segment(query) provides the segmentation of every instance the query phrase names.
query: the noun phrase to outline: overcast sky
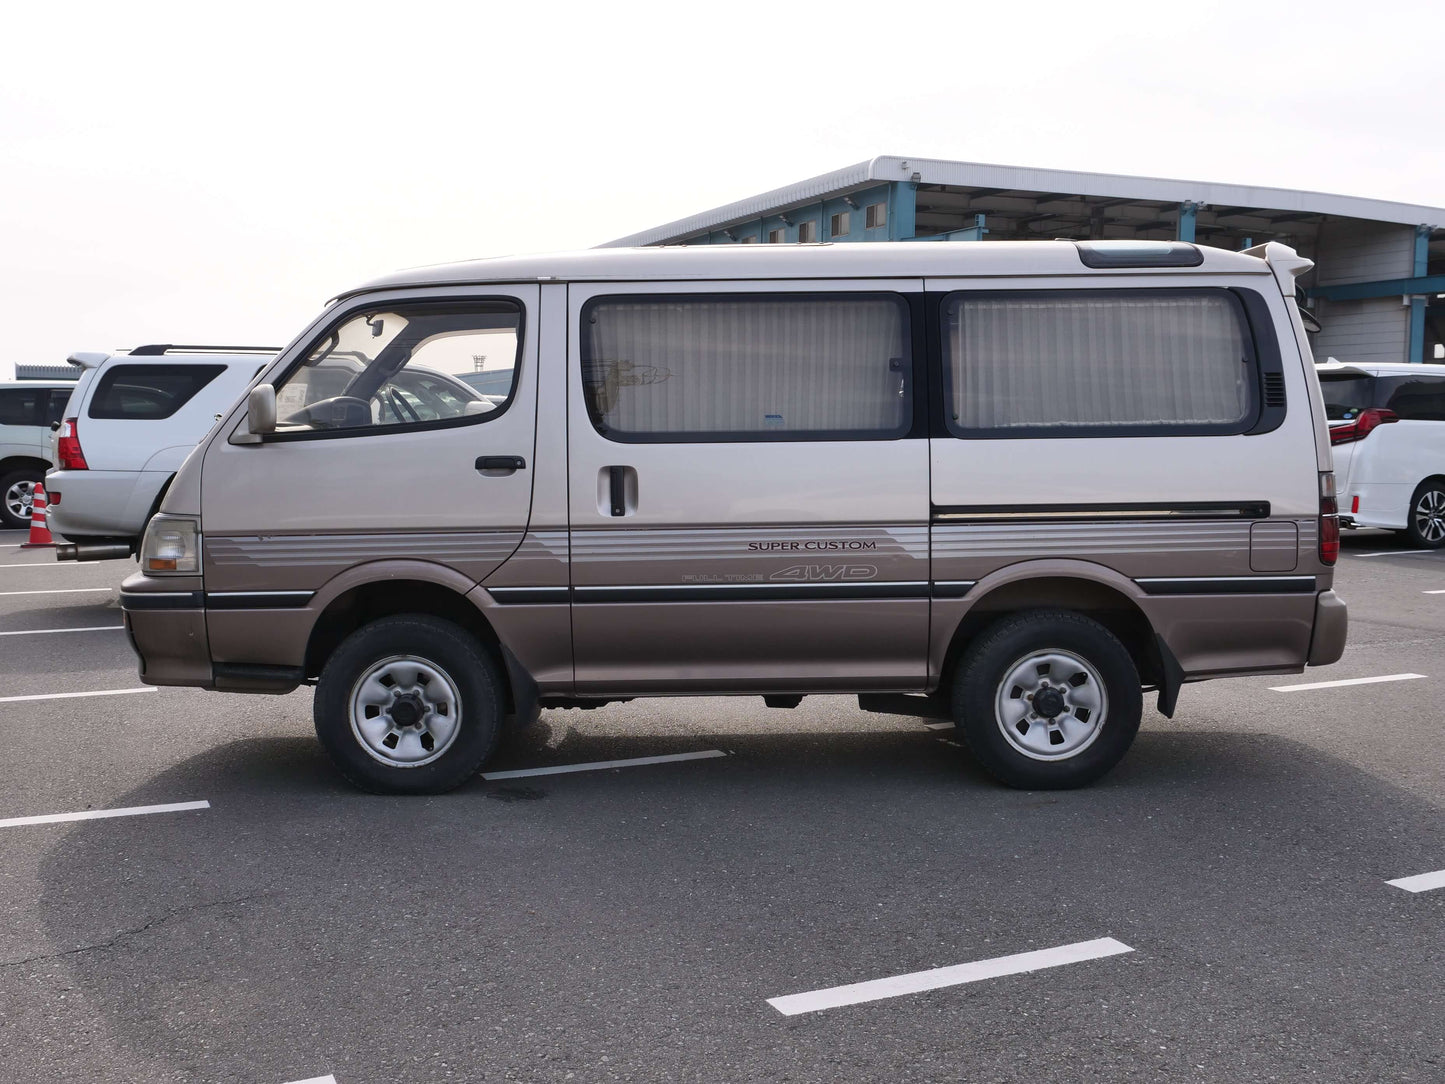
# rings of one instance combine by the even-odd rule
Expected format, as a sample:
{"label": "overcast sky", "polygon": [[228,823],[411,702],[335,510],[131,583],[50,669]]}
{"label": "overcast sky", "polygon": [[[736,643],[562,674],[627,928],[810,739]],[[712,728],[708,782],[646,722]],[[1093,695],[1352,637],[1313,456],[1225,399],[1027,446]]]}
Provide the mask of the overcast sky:
{"label": "overcast sky", "polygon": [[155,4],[135,3],[29,4],[0,21],[0,270],[6,333],[0,343],[0,380],[18,363],[59,363],[68,352],[160,341],[281,345],[335,292],[395,268],[508,253],[584,247],[883,153],[1280,186],[1445,206],[1445,149],[1438,129],[1445,3],[967,4],[622,4]]}

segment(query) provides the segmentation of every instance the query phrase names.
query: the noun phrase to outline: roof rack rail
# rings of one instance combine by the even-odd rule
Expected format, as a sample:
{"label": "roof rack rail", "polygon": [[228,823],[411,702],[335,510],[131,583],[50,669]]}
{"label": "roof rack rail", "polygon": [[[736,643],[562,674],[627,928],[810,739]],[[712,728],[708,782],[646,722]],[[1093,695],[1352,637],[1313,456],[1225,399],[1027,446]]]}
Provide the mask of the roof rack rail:
{"label": "roof rack rail", "polygon": [[173,353],[249,353],[273,355],[280,353],[281,348],[277,347],[168,344],[148,344],[133,348],[128,353],[132,356],[158,356]]}

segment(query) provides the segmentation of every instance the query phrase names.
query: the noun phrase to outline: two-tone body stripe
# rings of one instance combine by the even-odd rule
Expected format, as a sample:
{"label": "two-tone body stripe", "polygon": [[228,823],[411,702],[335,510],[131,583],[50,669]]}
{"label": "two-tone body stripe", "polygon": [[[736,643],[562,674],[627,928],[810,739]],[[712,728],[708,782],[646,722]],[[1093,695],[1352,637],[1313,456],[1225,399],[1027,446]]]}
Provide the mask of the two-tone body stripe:
{"label": "two-tone body stripe", "polygon": [[1147,594],[1159,596],[1168,595],[1276,594],[1314,593],[1317,588],[1316,578],[1310,575],[1289,576],[1158,577],[1140,578],[1135,581]]}
{"label": "two-tone body stripe", "polygon": [[934,523],[1034,521],[1167,521],[1208,519],[1269,519],[1271,505],[1266,501],[1239,502],[1192,502],[1182,503],[1148,502],[1103,505],[1065,504],[950,506],[933,506],[931,518]]}
{"label": "two-tone body stripe", "polygon": [[205,597],[207,608],[217,610],[283,609],[301,608],[305,606],[315,594],[310,591],[299,590],[295,591],[242,591],[208,592]]}
{"label": "two-tone body stripe", "polygon": [[522,586],[520,587],[493,587],[487,589],[495,601],[504,604],[567,604],[570,600],[570,588],[566,586],[552,586],[542,587]]}
{"label": "two-tone body stripe", "polygon": [[496,602],[504,604],[564,604],[570,601],[579,604],[705,602],[922,599],[933,597],[961,598],[973,584],[973,580],[931,584],[926,581],[891,581],[887,582],[770,583],[549,587],[500,587],[488,589]]}
{"label": "two-tone body stripe", "polygon": [[122,591],[120,597],[122,609],[128,611],[157,610],[197,610],[203,607],[203,591],[162,592],[130,592]]}
{"label": "two-tone body stripe", "polygon": [[131,611],[152,610],[198,610],[204,608],[214,610],[290,609],[305,607],[314,595],[313,591],[229,592],[123,592],[121,596],[122,609]]}
{"label": "two-tone body stripe", "polygon": [[[869,583],[662,585],[556,587],[500,587],[489,589],[494,599],[501,604],[568,604],[707,602],[912,599],[957,599],[966,597],[977,581],[957,580],[932,582],[916,581]],[[1316,592],[1317,582],[1313,575],[1291,576],[1183,577],[1140,578],[1135,581],[1147,595],[1300,594]]]}

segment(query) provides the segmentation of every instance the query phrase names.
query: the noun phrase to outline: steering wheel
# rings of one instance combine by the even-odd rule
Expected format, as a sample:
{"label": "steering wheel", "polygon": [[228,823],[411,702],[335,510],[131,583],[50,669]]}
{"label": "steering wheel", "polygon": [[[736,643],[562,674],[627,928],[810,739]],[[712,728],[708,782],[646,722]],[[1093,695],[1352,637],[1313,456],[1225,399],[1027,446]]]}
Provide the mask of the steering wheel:
{"label": "steering wheel", "polygon": [[366,400],[352,396],[341,395],[317,401],[285,419],[287,424],[305,424],[316,429],[350,428],[371,425],[371,404]]}

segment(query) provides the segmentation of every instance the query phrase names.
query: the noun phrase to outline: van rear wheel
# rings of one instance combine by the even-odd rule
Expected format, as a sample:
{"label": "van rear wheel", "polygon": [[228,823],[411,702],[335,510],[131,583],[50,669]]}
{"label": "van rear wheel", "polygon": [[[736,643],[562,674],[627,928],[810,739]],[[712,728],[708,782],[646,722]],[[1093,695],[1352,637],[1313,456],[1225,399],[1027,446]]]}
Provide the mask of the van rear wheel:
{"label": "van rear wheel", "polygon": [[322,670],[314,698],[313,715],[318,738],[342,774],[360,788],[382,793],[435,794],[453,789],[473,777],[497,745],[505,708],[500,672],[493,658],[476,637],[453,623],[422,615],[402,615],[379,619],[350,634],[333,653]]}
{"label": "van rear wheel", "polygon": [[1440,479],[1431,479],[1421,483],[1412,496],[1406,532],[1412,544],[1421,548],[1439,548],[1445,545],[1445,482]]}
{"label": "van rear wheel", "polygon": [[1096,621],[1070,611],[1033,611],[1003,618],[980,635],[962,656],[955,680],[953,710],[960,731],[972,753],[989,774],[1009,786],[1024,789],[1064,789],[1088,785],[1104,775],[1123,758],[1138,731],[1142,710],[1142,689],[1133,659],[1116,637]]}

